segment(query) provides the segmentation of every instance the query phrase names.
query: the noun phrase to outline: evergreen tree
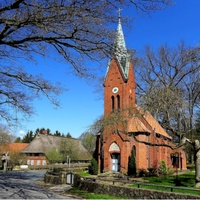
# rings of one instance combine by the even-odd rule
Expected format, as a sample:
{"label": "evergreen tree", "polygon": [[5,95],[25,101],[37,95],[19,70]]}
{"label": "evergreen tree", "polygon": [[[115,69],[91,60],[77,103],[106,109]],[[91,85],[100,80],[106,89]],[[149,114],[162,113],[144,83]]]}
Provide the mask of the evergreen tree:
{"label": "evergreen tree", "polygon": [[57,129],[56,132],[55,131],[54,136],[61,136],[61,134]]}
{"label": "evergreen tree", "polygon": [[93,175],[97,175],[98,173],[98,166],[97,161],[93,158],[92,157],[91,163],[91,165],[90,163],[88,170],[89,168],[89,174]]}
{"label": "evergreen tree", "polygon": [[137,172],[136,167],[136,160],[135,156],[136,156],[135,148],[133,145],[132,149],[130,157],[129,155],[128,166],[128,176],[136,176],[136,170]]}
{"label": "evergreen tree", "polygon": [[72,137],[70,133],[68,132],[66,136],[66,137],[71,138]]}
{"label": "evergreen tree", "polygon": [[26,135],[22,138],[22,142],[25,143],[29,143],[34,139],[35,135],[34,133],[33,135],[33,131],[28,131]]}
{"label": "evergreen tree", "polygon": [[44,133],[45,129],[46,128],[41,128],[40,130],[39,128],[39,133],[42,134]]}
{"label": "evergreen tree", "polygon": [[168,174],[169,170],[165,161],[161,161],[159,165],[158,171],[160,175],[161,174],[165,176]]}
{"label": "evergreen tree", "polygon": [[23,140],[19,137],[18,136],[15,140],[15,143],[21,143],[22,141]]}
{"label": "evergreen tree", "polygon": [[50,135],[51,133],[50,129],[49,128],[45,129],[47,130],[47,134]]}

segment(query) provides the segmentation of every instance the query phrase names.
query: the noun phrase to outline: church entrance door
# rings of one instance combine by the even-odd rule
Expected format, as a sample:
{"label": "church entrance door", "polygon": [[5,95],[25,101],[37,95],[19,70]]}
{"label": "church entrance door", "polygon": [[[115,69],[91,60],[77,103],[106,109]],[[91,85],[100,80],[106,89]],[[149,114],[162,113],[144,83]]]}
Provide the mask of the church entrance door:
{"label": "church entrance door", "polygon": [[112,160],[111,164],[112,166],[111,167],[113,172],[118,172],[120,169],[120,154],[118,153],[112,153],[111,156]]}

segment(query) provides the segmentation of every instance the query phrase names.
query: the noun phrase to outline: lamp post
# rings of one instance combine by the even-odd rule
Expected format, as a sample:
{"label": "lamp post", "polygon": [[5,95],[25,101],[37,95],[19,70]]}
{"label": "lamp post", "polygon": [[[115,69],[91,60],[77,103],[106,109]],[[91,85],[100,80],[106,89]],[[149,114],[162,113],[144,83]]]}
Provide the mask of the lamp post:
{"label": "lamp post", "polygon": [[70,164],[71,158],[69,156],[69,167],[70,169]]}
{"label": "lamp post", "polygon": [[67,165],[68,163],[69,156],[67,154]]}

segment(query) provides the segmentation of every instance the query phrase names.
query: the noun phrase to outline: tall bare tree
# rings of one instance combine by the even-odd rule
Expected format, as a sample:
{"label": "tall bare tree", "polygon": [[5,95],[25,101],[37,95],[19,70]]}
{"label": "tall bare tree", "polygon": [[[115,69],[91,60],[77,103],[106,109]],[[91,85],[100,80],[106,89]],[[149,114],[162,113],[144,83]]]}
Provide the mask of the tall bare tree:
{"label": "tall bare tree", "polygon": [[91,155],[93,154],[95,149],[96,143],[96,137],[93,133],[86,131],[84,133],[83,132],[79,138],[81,140],[82,144],[88,151]]}
{"label": "tall bare tree", "polygon": [[172,0],[116,0],[118,1],[106,0],[99,1],[93,0],[5,0],[0,2],[0,78],[1,82],[0,87],[0,118],[11,124],[16,123],[19,116],[18,113],[25,117],[33,114],[31,102],[36,98],[42,95],[46,96],[53,104],[58,105],[57,97],[64,89],[58,84],[53,84],[39,75],[34,75],[29,73],[29,67],[25,66],[24,61],[32,62],[36,60],[36,55],[47,56],[51,56],[57,59],[63,59],[68,62],[71,66],[72,71],[81,76],[88,76],[89,65],[84,65],[83,60],[92,59],[97,61],[109,55],[110,49],[110,43],[113,37],[111,26],[112,22],[116,21],[116,8],[133,5],[136,10],[149,13],[153,10],[158,10],[162,9],[166,6],[171,5]]}
{"label": "tall bare tree", "polygon": [[199,63],[200,55],[200,47],[188,47],[182,42],[175,48],[171,48],[166,45],[161,46],[157,51],[153,51],[150,47],[146,47],[144,55],[136,67],[139,99],[142,106],[148,109],[167,131],[173,135],[179,135],[185,132],[185,136],[191,136],[191,132],[193,128],[195,120],[194,115],[195,109],[199,106],[200,84],[200,67]]}
{"label": "tall bare tree", "polygon": [[196,167],[196,186],[200,186],[200,143],[198,139],[193,137],[193,131],[195,127],[195,119],[197,108],[199,107],[200,87],[200,47],[188,47],[182,42],[175,48],[171,48],[166,45],[161,46],[156,52],[149,47],[146,47],[144,55],[136,67],[138,87],[139,100],[142,106],[150,111],[171,136],[175,138],[174,142],[176,142],[178,146],[183,145],[190,144],[192,148],[188,149],[190,154],[193,149],[194,162]]}
{"label": "tall bare tree", "polygon": [[13,142],[15,138],[14,137],[11,133],[6,126],[0,125],[0,160],[2,164],[4,170],[8,169],[7,168],[8,160],[10,159],[9,156],[9,150],[6,148],[8,143]]}
{"label": "tall bare tree", "polygon": [[3,145],[7,143],[13,142],[15,138],[11,133],[6,126],[0,125],[0,145]]}

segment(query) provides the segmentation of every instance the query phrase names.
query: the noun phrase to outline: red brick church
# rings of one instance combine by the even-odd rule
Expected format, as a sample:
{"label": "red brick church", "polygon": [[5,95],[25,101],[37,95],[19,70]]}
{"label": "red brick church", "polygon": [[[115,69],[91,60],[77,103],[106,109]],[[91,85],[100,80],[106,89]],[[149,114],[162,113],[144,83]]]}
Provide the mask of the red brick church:
{"label": "red brick church", "polygon": [[[186,168],[186,157],[184,151],[180,148],[172,151],[169,147],[159,146],[151,146],[146,144],[169,144],[173,145],[171,141],[172,139],[153,117],[148,111],[144,110],[136,104],[136,96],[135,92],[136,86],[134,72],[134,64],[130,55],[127,51],[122,28],[120,18],[119,19],[117,31],[114,47],[114,54],[108,65],[104,83],[104,118],[107,119],[107,124],[102,131],[98,134],[97,139],[98,164],[101,172],[109,171],[126,173],[128,169],[128,160],[132,150],[134,148],[137,170],[143,170],[154,167],[155,168],[159,166],[160,161],[164,160],[169,168],[177,168],[182,169]],[[135,138],[141,142],[136,141]]]}

